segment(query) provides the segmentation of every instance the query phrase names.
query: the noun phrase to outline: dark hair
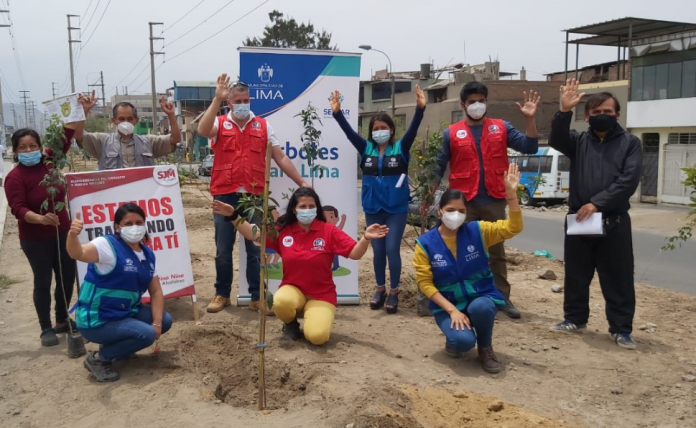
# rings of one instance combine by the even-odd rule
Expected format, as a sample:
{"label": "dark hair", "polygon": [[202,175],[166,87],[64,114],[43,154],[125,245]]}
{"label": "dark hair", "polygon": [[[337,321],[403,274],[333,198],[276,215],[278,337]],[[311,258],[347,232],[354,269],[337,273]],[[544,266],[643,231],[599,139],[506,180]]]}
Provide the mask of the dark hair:
{"label": "dark hair", "polygon": [[334,216],[338,217],[339,216],[339,212],[337,208],[334,207],[329,205],[325,205],[324,207],[323,205],[323,211],[326,212],[333,212]]}
{"label": "dark hair", "polygon": [[18,155],[17,151],[20,141],[23,137],[30,136],[34,138],[41,149],[42,145],[40,136],[35,130],[28,128],[23,128],[14,132],[11,137],[13,153],[13,160],[15,163],[18,162]]}
{"label": "dark hair", "polygon": [[372,132],[374,125],[375,121],[380,121],[384,122],[389,126],[391,133],[389,144],[393,143],[395,132],[395,125],[393,120],[388,114],[383,112],[379,112],[370,119],[369,125],[368,136],[367,140],[372,143],[376,144],[372,137]]}
{"label": "dark hair", "polygon": [[452,201],[462,200],[462,201],[466,202],[465,195],[461,191],[453,189],[447,189],[441,196],[439,203],[439,208],[441,210]]}
{"label": "dark hair", "polygon": [[303,187],[296,190],[289,199],[285,214],[281,216],[275,221],[279,231],[285,227],[289,226],[297,222],[295,211],[298,201],[300,197],[312,197],[315,201],[317,212],[317,219],[326,223],[326,218],[318,194],[312,189]]}
{"label": "dark hair", "polygon": [[134,105],[128,102],[121,102],[116,104],[113,108],[113,117],[116,118],[118,109],[122,107],[125,108],[131,108],[135,117],[138,117],[137,110]]}
{"label": "dark hair", "polygon": [[479,94],[484,95],[485,98],[488,98],[488,88],[483,84],[479,82],[470,82],[465,84],[460,93],[460,98],[462,102],[466,102],[467,98],[471,95],[475,94]]}
{"label": "dark hair", "polygon": [[591,95],[587,100],[585,106],[585,114],[588,115],[592,109],[596,108],[608,100],[613,98],[615,105],[615,110],[618,115],[621,108],[620,104],[618,100],[614,94],[610,92],[601,92]]}
{"label": "dark hair", "polygon": [[[119,207],[115,213],[114,218],[114,233],[120,240],[120,234],[116,231],[115,226],[119,224],[128,213],[134,213],[140,215],[145,221],[146,217],[145,213],[141,207],[133,203],[125,203]],[[148,243],[149,237],[147,232],[143,240],[144,243]]]}

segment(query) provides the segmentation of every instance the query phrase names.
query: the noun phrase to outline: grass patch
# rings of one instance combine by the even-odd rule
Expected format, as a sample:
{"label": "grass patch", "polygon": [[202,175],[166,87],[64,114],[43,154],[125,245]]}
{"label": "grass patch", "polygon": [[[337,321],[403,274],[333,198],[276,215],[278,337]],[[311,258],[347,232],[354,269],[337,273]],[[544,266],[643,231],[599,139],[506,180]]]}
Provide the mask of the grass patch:
{"label": "grass patch", "polygon": [[19,283],[20,281],[9,277],[5,275],[0,274],[0,289],[4,290],[9,288],[12,284]]}

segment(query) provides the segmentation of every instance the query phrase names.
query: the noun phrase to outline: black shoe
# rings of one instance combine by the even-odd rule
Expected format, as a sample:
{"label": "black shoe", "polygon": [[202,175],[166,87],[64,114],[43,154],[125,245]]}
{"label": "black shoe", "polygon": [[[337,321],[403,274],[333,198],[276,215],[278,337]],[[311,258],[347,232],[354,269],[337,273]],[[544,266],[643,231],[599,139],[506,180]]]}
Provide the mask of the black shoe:
{"label": "black shoe", "polygon": [[280,340],[289,341],[295,341],[301,338],[302,335],[299,322],[295,318],[290,324],[284,324],[283,329],[283,334]]}
{"label": "black shoe", "polygon": [[505,299],[505,306],[501,307],[499,310],[506,314],[509,318],[517,319],[521,318],[521,314],[520,312],[509,299]]}
{"label": "black shoe", "polygon": [[86,369],[92,373],[92,374],[98,382],[113,382],[119,380],[120,378],[119,374],[113,370],[112,363],[108,361],[101,360],[95,356],[96,352],[90,352],[85,359],[83,364]]}
{"label": "black shoe", "polygon": [[52,327],[47,329],[43,330],[40,336],[42,346],[48,347],[58,345],[59,341],[56,332]]}
{"label": "black shoe", "polygon": [[56,334],[69,333],[70,331],[68,324],[69,323],[72,328],[73,332],[77,331],[77,327],[75,321],[71,320],[73,319],[68,318],[62,325],[58,327],[58,326],[54,328]]}

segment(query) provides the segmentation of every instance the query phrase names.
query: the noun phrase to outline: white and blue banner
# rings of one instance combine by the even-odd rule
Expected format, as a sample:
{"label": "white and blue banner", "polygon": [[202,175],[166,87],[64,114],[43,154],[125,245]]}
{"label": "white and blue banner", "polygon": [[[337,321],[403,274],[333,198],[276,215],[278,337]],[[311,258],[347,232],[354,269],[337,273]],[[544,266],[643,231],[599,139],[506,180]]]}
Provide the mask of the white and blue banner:
{"label": "white and blue banner", "polygon": [[[342,96],[342,109],[351,126],[357,129],[359,96],[360,55],[330,51],[240,47],[240,80],[249,85],[252,111],[257,115],[266,118],[274,130],[283,150],[308,183],[312,183],[321,199],[327,219],[356,240],[358,209],[356,151],[333,118],[329,98],[333,91],[338,90]],[[319,154],[316,164],[321,165],[324,171],[322,178],[311,176],[300,138],[304,129],[298,114],[310,104],[316,108],[322,123],[314,125],[322,131]],[[333,275],[337,290],[339,304],[359,304],[358,281],[358,262],[340,257],[334,262]],[[271,164],[271,192],[280,205],[280,214],[284,213],[287,202],[281,195],[298,186],[284,175],[276,164]],[[246,257],[244,245],[239,245],[240,253],[238,282],[239,286],[238,305],[248,304],[250,300],[246,278]],[[282,261],[277,254],[267,253],[267,264],[271,265],[269,272],[269,288],[273,293],[278,289],[282,275]]]}

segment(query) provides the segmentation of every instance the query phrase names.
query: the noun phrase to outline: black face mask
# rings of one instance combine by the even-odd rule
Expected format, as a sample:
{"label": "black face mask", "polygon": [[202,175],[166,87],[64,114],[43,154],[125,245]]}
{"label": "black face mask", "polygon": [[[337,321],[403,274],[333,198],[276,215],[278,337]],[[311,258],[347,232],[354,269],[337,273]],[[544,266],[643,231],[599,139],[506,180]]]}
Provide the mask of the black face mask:
{"label": "black face mask", "polygon": [[598,132],[606,132],[611,130],[615,128],[617,124],[617,117],[615,116],[604,114],[598,114],[600,115],[590,116],[589,119],[589,125],[592,130]]}

